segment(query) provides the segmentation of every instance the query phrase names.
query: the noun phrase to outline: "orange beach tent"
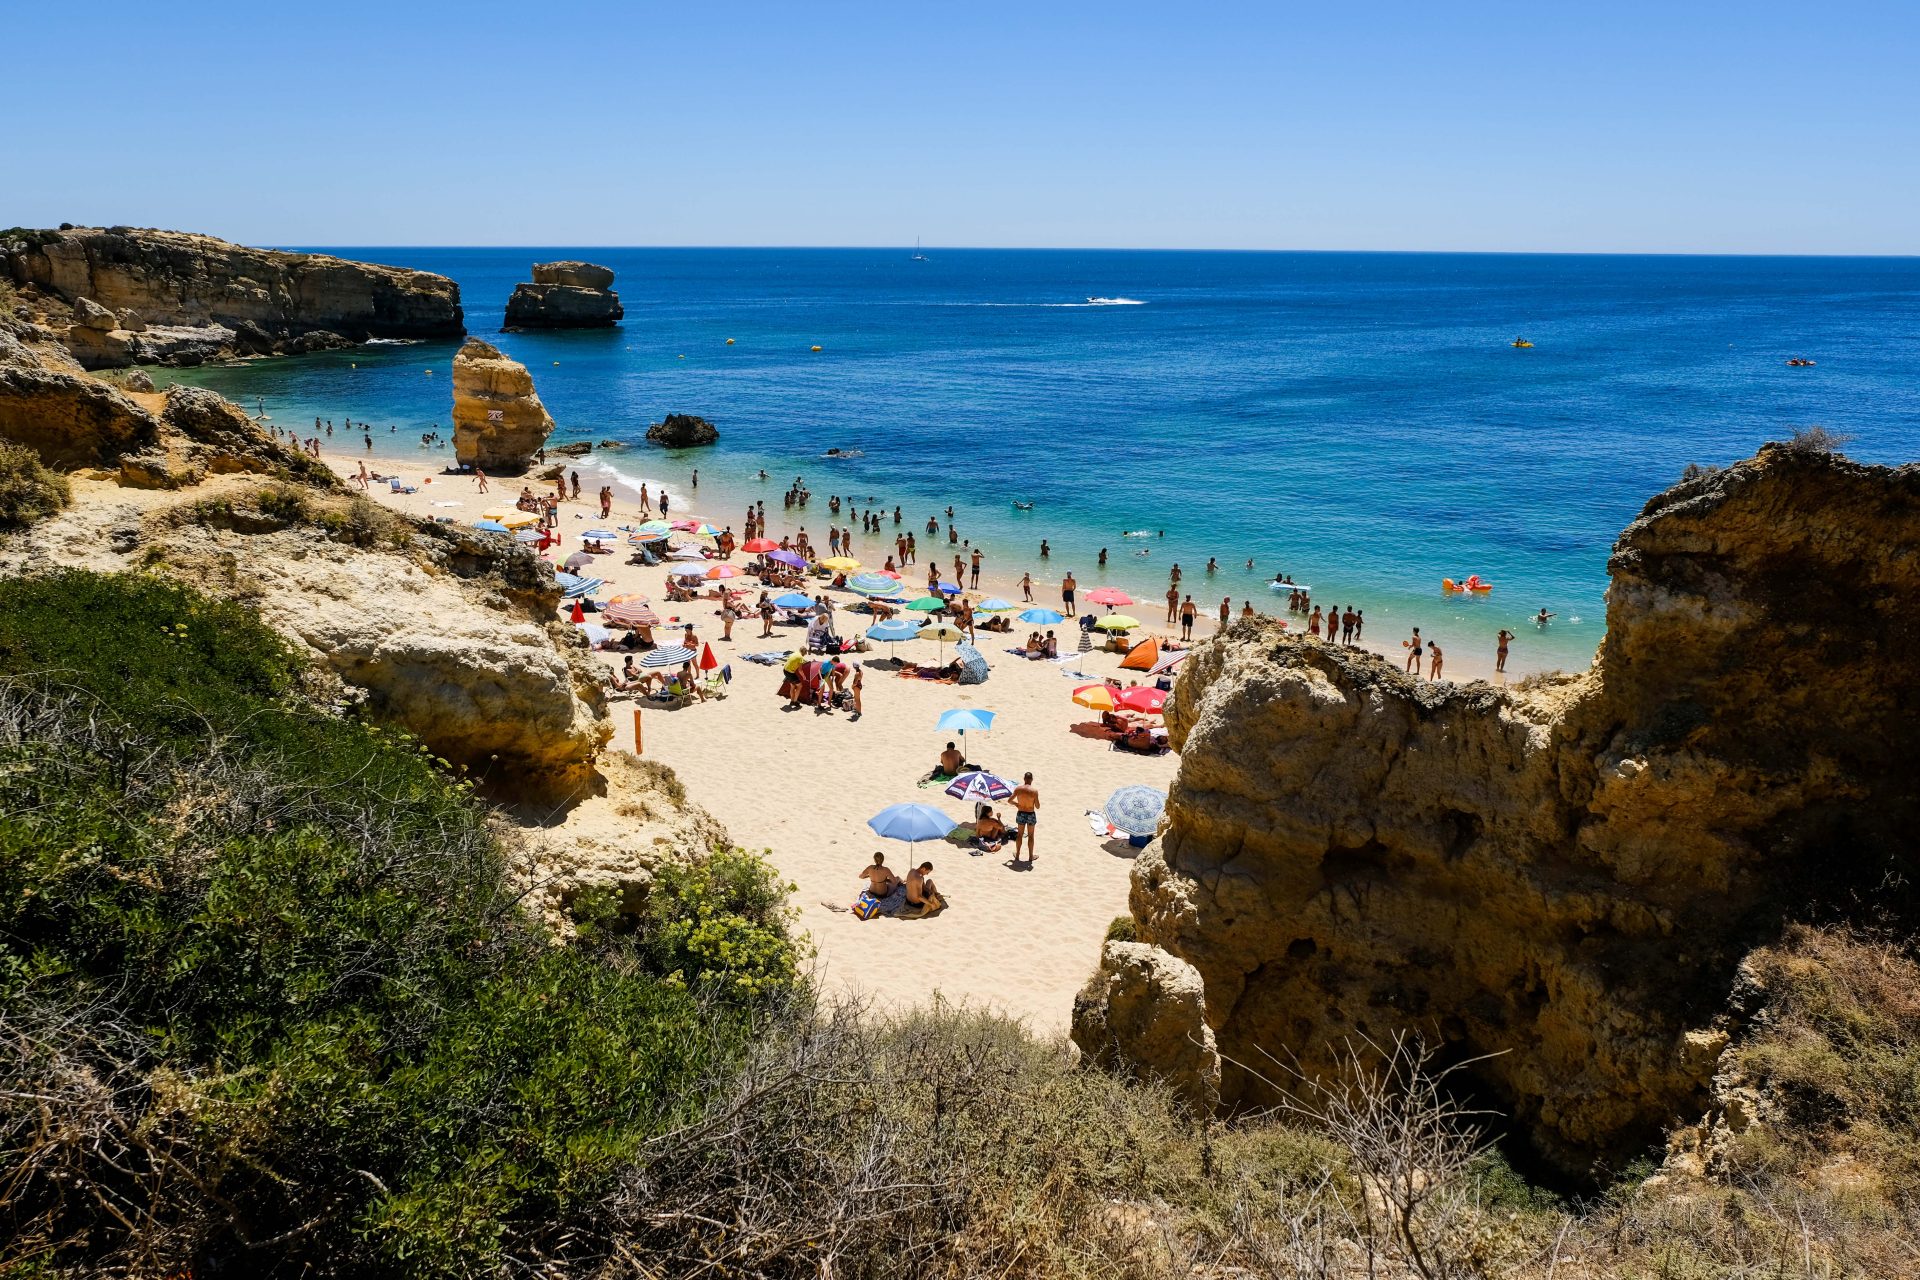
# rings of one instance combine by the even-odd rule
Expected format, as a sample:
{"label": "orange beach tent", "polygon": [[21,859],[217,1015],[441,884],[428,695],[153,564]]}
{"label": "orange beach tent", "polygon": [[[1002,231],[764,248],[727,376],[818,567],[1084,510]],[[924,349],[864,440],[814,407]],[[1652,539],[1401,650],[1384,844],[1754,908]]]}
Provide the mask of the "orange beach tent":
{"label": "orange beach tent", "polygon": [[1151,637],[1131,647],[1120,664],[1120,669],[1150,671],[1154,665],[1161,658],[1160,646],[1157,638]]}

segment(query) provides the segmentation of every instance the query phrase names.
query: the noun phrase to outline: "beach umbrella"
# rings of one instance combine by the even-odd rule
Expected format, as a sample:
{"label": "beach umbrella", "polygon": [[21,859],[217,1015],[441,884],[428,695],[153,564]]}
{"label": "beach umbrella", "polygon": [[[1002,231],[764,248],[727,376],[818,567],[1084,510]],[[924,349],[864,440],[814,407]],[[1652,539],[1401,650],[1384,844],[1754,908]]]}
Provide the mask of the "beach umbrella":
{"label": "beach umbrella", "polygon": [[903,577],[898,571],[887,569],[883,569],[876,572],[897,582],[903,581]]}
{"label": "beach umbrella", "polygon": [[708,572],[702,565],[694,564],[682,564],[671,567],[668,571],[669,576],[691,579],[704,579]]}
{"label": "beach umbrella", "polygon": [[920,841],[944,839],[958,824],[940,810],[927,805],[915,803],[901,803],[887,807],[868,821],[869,827],[879,836],[915,844]]}
{"label": "beach umbrella", "polygon": [[640,530],[629,535],[628,541],[633,544],[654,544],[666,539],[669,535],[664,532]]}
{"label": "beach umbrella", "polygon": [[959,684],[968,685],[984,683],[988,677],[990,669],[984,655],[970,643],[961,643],[956,646],[956,657],[960,663]]}
{"label": "beach umbrella", "polygon": [[698,666],[703,670],[713,670],[720,665],[719,661],[711,648],[710,644],[703,644]]}
{"label": "beach umbrella", "polygon": [[704,575],[707,579],[714,580],[729,579],[741,576],[740,570],[729,564],[720,564],[706,570]]}
{"label": "beach umbrella", "polygon": [[1163,792],[1143,785],[1131,785],[1120,788],[1108,798],[1105,807],[1105,815],[1109,824],[1133,836],[1150,837],[1155,834],[1164,815],[1167,798]]}
{"label": "beach umbrella", "polygon": [[667,553],[667,559],[682,561],[704,561],[706,557],[704,553],[697,548],[689,547],[679,547]]}
{"label": "beach umbrella", "polygon": [[940,655],[944,660],[944,642],[951,640],[964,640],[966,632],[948,622],[935,622],[921,628],[917,635],[921,639],[932,638],[941,643]]}
{"label": "beach umbrella", "polygon": [[1149,674],[1158,674],[1170,669],[1191,655],[1192,650],[1181,650],[1161,657],[1149,669]]}
{"label": "beach umbrella", "polygon": [[1118,709],[1117,691],[1111,686],[1103,683],[1076,688],[1072,695],[1073,702],[1084,707],[1101,712],[1108,712]]}
{"label": "beach umbrella", "polygon": [[510,529],[518,529],[534,526],[540,523],[539,517],[529,513],[518,511],[498,517],[496,521]]}
{"label": "beach umbrella", "polygon": [[1133,711],[1156,715],[1163,714],[1167,695],[1164,691],[1145,686],[1135,686],[1125,690],[1118,695],[1117,700],[1120,707]]}
{"label": "beach umbrella", "polygon": [[820,562],[820,566],[836,572],[852,573],[856,572],[862,567],[859,561],[842,556],[825,559]]}
{"label": "beach umbrella", "polygon": [[1089,602],[1104,605],[1110,609],[1117,606],[1134,604],[1133,598],[1119,588],[1101,587],[1088,591],[1086,598]]}
{"label": "beach umbrella", "polygon": [[1151,637],[1136,644],[1130,648],[1120,664],[1120,669],[1150,671],[1160,655],[1158,638]]}
{"label": "beach umbrella", "polygon": [[583,567],[592,566],[595,557],[589,552],[581,551],[568,556],[564,563],[564,567],[570,571],[575,571]]}
{"label": "beach umbrella", "polygon": [[615,540],[617,535],[612,531],[601,529],[588,530],[580,535],[583,541],[598,541],[605,542]]}
{"label": "beach umbrella", "polygon": [[539,543],[544,540],[544,534],[536,529],[523,529],[513,535],[515,543],[529,545]]}
{"label": "beach umbrella", "polygon": [[658,615],[645,601],[627,600],[612,603],[602,610],[601,616],[608,621],[631,627],[651,627],[661,624]]}
{"label": "beach umbrella", "polygon": [[944,790],[946,794],[956,799],[994,802],[1004,800],[1011,796],[1013,789],[1009,783],[986,771],[961,772]]}
{"label": "beach umbrella", "polygon": [[772,603],[778,608],[790,610],[809,609],[813,607],[815,603],[810,597],[794,592],[789,592],[773,598]]}
{"label": "beach umbrella", "polygon": [[937,584],[938,591],[945,595],[957,595],[961,593],[963,589],[956,583],[942,581]]}
{"label": "beach umbrella", "polygon": [[932,596],[926,596],[915,599],[905,606],[908,610],[927,613],[939,611],[946,607],[946,603],[943,599]]}
{"label": "beach umbrella", "polygon": [[590,594],[604,585],[601,579],[592,577],[582,577],[571,573],[556,571],[555,580],[561,586],[564,599],[572,599]]}
{"label": "beach umbrella", "polygon": [[783,550],[775,550],[767,553],[768,559],[796,568],[804,568],[807,562],[804,558],[792,552]]}
{"label": "beach umbrella", "polygon": [[892,646],[900,642],[915,638],[920,630],[920,625],[907,619],[896,619],[878,623],[868,629],[865,634],[869,640],[888,644],[892,657]]}
{"label": "beach umbrella", "polygon": [[681,531],[697,535],[714,536],[720,533],[718,529],[708,523],[688,519],[671,522],[669,527],[674,530]]}
{"label": "beach umbrella", "polygon": [[501,533],[510,533],[511,531],[506,525],[495,519],[482,519],[473,526],[476,530]]}
{"label": "beach umbrella", "polygon": [[984,601],[974,606],[975,612],[988,613],[1002,613],[1014,611],[1019,607],[997,596]]}
{"label": "beach umbrella", "polygon": [[1096,628],[1104,631],[1115,632],[1122,632],[1140,627],[1142,623],[1137,619],[1127,615],[1112,614],[1098,620],[1095,624]]}
{"label": "beach umbrella", "polygon": [[648,652],[641,657],[641,666],[648,668],[662,668],[678,666],[694,658],[696,652],[688,646],[662,646]]}
{"label": "beach umbrella", "polygon": [[1066,620],[1064,615],[1049,609],[1036,607],[1025,611],[1019,614],[1019,621],[1032,625],[1041,626],[1060,624]]}
{"label": "beach umbrella", "polygon": [[883,574],[871,573],[863,573],[849,579],[847,587],[860,595],[876,598],[890,596],[901,590],[898,581]]}
{"label": "beach umbrella", "polygon": [[773,540],[765,538],[754,538],[744,542],[741,549],[747,553],[756,555],[779,550],[779,543]]}
{"label": "beach umbrella", "polygon": [[960,708],[947,710],[941,714],[935,726],[938,731],[957,732],[960,736],[964,753],[965,734],[969,731],[988,731],[996,717],[996,712],[980,709]]}

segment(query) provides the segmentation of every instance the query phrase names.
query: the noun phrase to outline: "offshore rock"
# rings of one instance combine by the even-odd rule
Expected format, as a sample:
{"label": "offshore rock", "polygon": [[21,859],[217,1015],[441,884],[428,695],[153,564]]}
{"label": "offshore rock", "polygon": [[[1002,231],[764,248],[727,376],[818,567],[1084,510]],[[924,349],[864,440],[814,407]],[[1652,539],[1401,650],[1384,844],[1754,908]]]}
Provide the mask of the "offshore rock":
{"label": "offshore rock", "polygon": [[[289,351],[291,341],[311,331],[327,331],[357,342],[372,338],[448,338],[465,333],[457,284],[440,275],[319,255],[246,248],[210,237],[169,231],[115,227],[36,232],[0,243],[0,268],[18,285],[58,299],[75,312],[75,354],[97,367],[137,360],[187,364],[221,356]],[[145,346],[130,341],[138,327],[197,331],[196,338],[157,339]],[[137,317],[131,325],[99,327],[101,312]],[[111,342],[86,334],[127,335]],[[221,342],[210,355],[205,344],[216,337]]]}
{"label": "offshore rock", "polygon": [[[1606,637],[1592,671],[1516,690],[1416,683],[1380,658],[1245,623],[1202,645],[1182,667],[1167,719],[1181,762],[1163,835],[1136,861],[1130,903],[1139,938],[1198,971],[1228,1108],[1273,1102],[1273,1086],[1242,1066],[1272,1054],[1309,1072],[1332,1071],[1336,1047],[1413,1031],[1455,1060],[1490,1054],[1473,1072],[1539,1154],[1572,1175],[1591,1175],[1648,1150],[1665,1127],[1702,1112],[1726,1033],[1737,1030],[1741,962],[1799,912],[1863,901],[1912,918],[1920,814],[1920,467],[1864,467],[1832,455],[1771,444],[1752,459],[1657,496],[1614,548]],[[1173,1077],[1192,1072],[1183,1041],[1111,1034],[1130,1016],[1114,995],[1139,988],[1111,955],[1075,1019],[1082,1048]]]}
{"label": "offshore rock", "polygon": [[652,424],[646,433],[646,438],[670,448],[681,448],[714,444],[720,436],[717,430],[709,421],[695,415],[669,414],[662,423]]}
{"label": "offshore rock", "polygon": [[615,274],[608,268],[583,262],[567,261],[533,265],[533,282],[517,285],[506,306],[504,330],[609,327],[623,318],[624,312],[617,293],[610,290]]}
{"label": "offshore rock", "polygon": [[455,451],[458,462],[500,472],[522,472],[544,445],[555,426],[534,390],[532,377],[524,366],[478,338],[469,338],[453,360],[453,414]]}

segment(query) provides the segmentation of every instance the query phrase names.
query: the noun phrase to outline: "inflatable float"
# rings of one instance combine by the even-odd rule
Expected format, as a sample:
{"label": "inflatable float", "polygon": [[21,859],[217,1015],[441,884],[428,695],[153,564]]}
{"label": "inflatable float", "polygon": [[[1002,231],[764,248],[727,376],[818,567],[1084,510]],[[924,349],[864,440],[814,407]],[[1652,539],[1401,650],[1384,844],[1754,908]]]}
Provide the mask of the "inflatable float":
{"label": "inflatable float", "polygon": [[1492,584],[1480,578],[1479,574],[1473,574],[1459,581],[1449,578],[1443,578],[1443,590],[1452,593],[1483,593],[1492,591]]}

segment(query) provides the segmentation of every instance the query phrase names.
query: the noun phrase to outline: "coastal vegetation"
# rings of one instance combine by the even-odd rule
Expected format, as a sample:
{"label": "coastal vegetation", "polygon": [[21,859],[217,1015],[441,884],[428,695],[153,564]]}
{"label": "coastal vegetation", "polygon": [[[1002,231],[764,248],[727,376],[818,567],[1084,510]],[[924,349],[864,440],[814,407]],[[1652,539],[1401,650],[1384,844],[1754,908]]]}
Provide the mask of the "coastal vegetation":
{"label": "coastal vegetation", "polygon": [[71,501],[71,486],[65,476],[46,467],[36,451],[0,438],[0,529],[24,528],[66,506]]}

